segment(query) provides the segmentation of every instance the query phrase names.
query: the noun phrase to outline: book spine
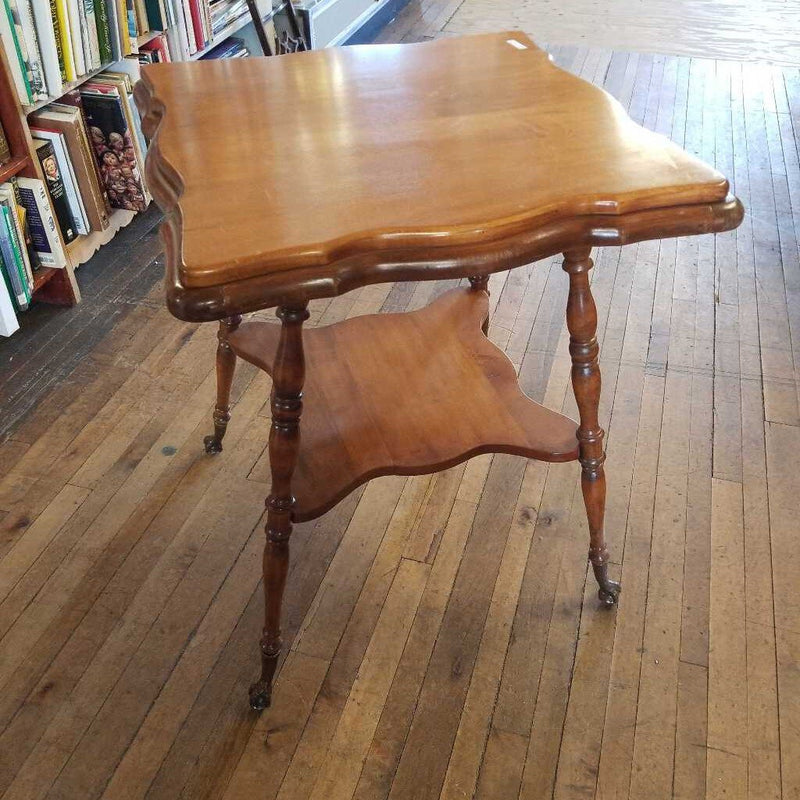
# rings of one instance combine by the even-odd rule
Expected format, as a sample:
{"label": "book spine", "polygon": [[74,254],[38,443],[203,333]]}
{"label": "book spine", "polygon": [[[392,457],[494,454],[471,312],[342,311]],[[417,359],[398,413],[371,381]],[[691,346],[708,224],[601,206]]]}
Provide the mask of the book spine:
{"label": "book spine", "polygon": [[72,35],[71,35],[69,14],[67,6],[67,0],[50,0],[55,3],[62,54],[65,73],[64,77],[66,81],[74,81],[77,77],[76,66],[72,48]]}
{"label": "book spine", "polygon": [[53,98],[62,95],[64,78],[63,69],[63,54],[61,50],[61,44],[56,30],[57,20],[53,16],[55,7],[51,0],[32,0],[32,8],[33,18],[37,29],[48,92]]}
{"label": "book spine", "polygon": [[3,280],[0,281],[0,335],[9,336],[19,329],[19,324],[14,309],[12,298],[14,294],[13,289],[5,269],[1,257],[0,259],[0,270]]}
{"label": "book spine", "polygon": [[90,46],[88,28],[88,23],[86,15],[85,4],[86,0],[77,0],[77,7],[80,30],[80,38],[85,68],[85,72],[90,72],[93,68],[92,56]]}
{"label": "book spine", "polygon": [[131,55],[132,51],[130,36],[129,23],[127,13],[127,7],[126,0],[114,0],[116,5],[117,12],[118,28],[122,49],[123,56]]}
{"label": "book spine", "polygon": [[7,275],[12,286],[14,296],[17,306],[21,310],[27,309],[30,299],[30,294],[26,284],[22,278],[14,249],[11,232],[13,225],[9,217],[10,211],[6,205],[0,204],[0,213],[2,220],[2,225],[0,225],[0,249]]}
{"label": "book spine", "polygon": [[59,18],[56,0],[48,0],[50,19],[54,37],[54,46],[58,61],[60,71],[60,75],[62,84],[68,80],[67,76],[60,19]]}
{"label": "book spine", "polygon": [[46,186],[51,202],[52,207],[59,225],[64,242],[68,244],[75,239],[77,235],[74,223],[67,199],[64,184],[62,180],[54,150],[51,142],[47,141],[37,147],[37,152],[45,178]]}
{"label": "book spine", "polygon": [[[66,148],[63,134],[47,134],[53,137],[52,141],[65,189],[77,233],[84,235],[89,233],[90,229],[88,221],[72,163]],[[37,135],[42,135],[44,131],[37,131]]]}
{"label": "book spine", "polygon": [[40,268],[41,264],[37,254],[33,246],[27,218],[27,213],[22,200],[19,183],[19,178],[16,176],[12,176],[4,187],[8,187],[13,192],[14,202],[14,211],[18,219],[20,235],[21,241],[24,243],[26,267],[30,270],[29,276],[32,283],[33,279],[32,271]]}
{"label": "book spine", "polygon": [[3,207],[10,236],[14,258],[14,262],[21,281],[27,302],[30,302],[31,296],[31,288],[32,278],[29,278],[28,271],[23,257],[24,245],[20,240],[17,228],[18,223],[15,215],[11,207],[11,200],[8,204],[4,203]]}
{"label": "book spine", "polygon": [[[0,187],[5,193],[5,201],[8,205],[13,226],[12,237],[18,251],[25,279],[29,285],[33,285],[33,269],[28,248],[28,238],[23,216],[24,210],[19,206],[15,188],[8,184],[4,184]],[[35,261],[36,269],[39,261]]]}
{"label": "book spine", "polygon": [[122,44],[117,13],[117,4],[116,0],[103,0],[106,9],[106,13],[108,21],[111,50],[112,53],[111,60],[117,61],[123,58]]}
{"label": "book spine", "polygon": [[32,100],[31,88],[26,64],[20,44],[14,18],[8,0],[3,0],[2,12],[0,22],[0,31],[5,42],[20,101],[24,104],[30,104]]}
{"label": "book spine", "polygon": [[88,49],[90,56],[91,69],[99,69],[101,65],[97,20],[95,11],[94,0],[83,0],[83,6],[84,16],[86,20],[87,38]]}
{"label": "book spine", "polygon": [[113,56],[112,52],[110,28],[105,0],[94,0],[95,16],[97,27],[97,33],[100,61],[104,64],[112,61]]}
{"label": "book spine", "polygon": [[12,14],[17,21],[20,41],[23,47],[28,71],[32,97],[35,101],[49,97],[39,42],[33,16],[31,0],[10,0]]}
{"label": "book spine", "polygon": [[154,30],[163,31],[165,28],[165,22],[161,15],[158,0],[145,0],[145,5],[149,30]]}
{"label": "book spine", "polygon": [[198,50],[202,50],[206,45],[199,0],[189,0],[192,25],[195,40]]}
{"label": "book spine", "polygon": [[83,47],[81,16],[79,10],[79,5],[83,0],[66,0],[67,11],[69,19],[69,29],[71,40],[73,58],[77,75],[81,76],[87,72]]}
{"label": "book spine", "polygon": [[54,268],[64,268],[66,264],[66,256],[59,237],[56,223],[51,205],[43,182],[37,179],[21,177],[19,181],[21,195],[27,209],[29,201],[36,206],[38,217],[41,221],[46,242],[45,246],[39,253],[41,264]]}

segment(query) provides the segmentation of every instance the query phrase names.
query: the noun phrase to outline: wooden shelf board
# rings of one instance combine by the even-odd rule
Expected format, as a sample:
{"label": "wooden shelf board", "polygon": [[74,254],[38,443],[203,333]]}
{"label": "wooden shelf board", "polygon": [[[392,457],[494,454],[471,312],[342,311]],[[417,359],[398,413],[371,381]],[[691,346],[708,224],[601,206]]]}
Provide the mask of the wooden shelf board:
{"label": "wooden shelf board", "polygon": [[11,177],[18,174],[21,171],[31,162],[28,156],[20,156],[13,158],[8,162],[0,166],[0,183],[7,181]]}
{"label": "wooden shelf board", "polygon": [[39,101],[34,104],[22,106],[23,114],[27,115],[55,101],[68,92],[80,86],[86,82],[111,66],[116,62],[111,61],[104,64],[100,67],[89,72],[74,81],[64,83],[63,90],[59,96],[51,97]]}
{"label": "wooden shelf board", "polygon": [[137,37],[137,46],[139,49],[142,45],[146,44],[162,34],[164,31],[156,30],[151,30]]}
{"label": "wooden shelf board", "polygon": [[33,293],[37,292],[40,289],[53,277],[59,272],[59,270],[51,267],[43,267],[34,273]]}
{"label": "wooden shelf board", "polygon": [[[303,413],[300,424],[300,453],[292,489],[297,501],[293,514],[296,521],[312,519],[328,510],[357,486],[377,476],[391,474],[411,475],[435,472],[485,452],[504,452],[547,461],[569,461],[578,458],[577,423],[532,401],[520,390],[514,368],[503,352],[485,337],[479,327],[488,314],[488,296],[482,291],[455,288],[421,311],[404,314],[382,314],[359,317],[331,326],[303,331],[306,366]],[[281,326],[260,321],[246,322],[228,338],[237,355],[271,373]]]}

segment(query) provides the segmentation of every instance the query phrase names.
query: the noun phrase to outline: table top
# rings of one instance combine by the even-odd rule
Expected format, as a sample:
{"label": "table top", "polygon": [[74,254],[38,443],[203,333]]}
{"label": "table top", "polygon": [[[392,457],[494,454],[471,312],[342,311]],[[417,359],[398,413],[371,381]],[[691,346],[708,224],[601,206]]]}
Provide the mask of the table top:
{"label": "table top", "polygon": [[292,301],[336,294],[366,283],[484,274],[525,263],[579,244],[619,244],[642,239],[730,229],[741,220],[742,206],[728,194],[726,177],[661,137],[631,122],[618,102],[600,89],[560,69],[522,33],[510,32],[404,45],[372,45],[329,49],[275,57],[146,65],[135,93],[151,143],[147,166],[150,189],[167,216],[165,227],[170,308],[184,319],[208,319]]}

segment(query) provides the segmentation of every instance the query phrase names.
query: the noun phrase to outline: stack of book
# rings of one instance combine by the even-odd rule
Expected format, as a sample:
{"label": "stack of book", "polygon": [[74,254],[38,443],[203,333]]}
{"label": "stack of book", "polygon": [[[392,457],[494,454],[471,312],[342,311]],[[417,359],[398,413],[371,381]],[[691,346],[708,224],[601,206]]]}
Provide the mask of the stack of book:
{"label": "stack of book", "polygon": [[172,6],[178,0],[0,0],[0,35],[8,55],[13,79],[21,104],[28,106],[61,96],[70,83],[128,55],[139,53],[139,40],[151,31],[159,31],[176,22]]}
{"label": "stack of book", "polygon": [[212,36],[216,36],[227,27],[235,22],[249,13],[246,0],[210,0],[210,8],[212,27]]}
{"label": "stack of book", "polygon": [[143,180],[145,146],[137,110],[132,100],[132,85],[128,74],[105,71],[29,117],[30,128],[57,222],[65,242],[69,243],[79,235],[107,229],[112,208],[143,211],[150,199]]}
{"label": "stack of book", "polygon": [[229,37],[225,41],[211,49],[201,57],[201,60],[214,59],[240,58],[248,56],[249,52],[246,47],[244,42],[241,38],[233,37]]}
{"label": "stack of book", "polygon": [[171,53],[167,34],[160,33],[144,44],[139,46],[138,60],[140,64],[164,63],[172,61]]}
{"label": "stack of book", "polygon": [[0,331],[7,335],[16,329],[14,310],[22,311],[28,308],[34,290],[36,274],[42,267],[63,268],[67,263],[56,229],[56,224],[46,190],[42,181],[24,177],[14,177],[0,186],[0,271],[2,275],[0,282]]}

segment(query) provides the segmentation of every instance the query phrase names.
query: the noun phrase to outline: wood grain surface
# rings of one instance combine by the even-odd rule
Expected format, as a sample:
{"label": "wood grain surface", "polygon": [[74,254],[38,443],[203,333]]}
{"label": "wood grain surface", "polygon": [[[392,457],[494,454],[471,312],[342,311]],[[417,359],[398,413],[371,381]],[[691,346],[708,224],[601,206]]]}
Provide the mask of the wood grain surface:
{"label": "wood grain surface", "polygon": [[394,278],[462,277],[507,268],[582,244],[611,244],[670,235],[730,229],[741,219],[741,208],[729,196],[724,175],[634,122],[610,95],[556,67],[526,35],[506,33],[428,42],[405,47],[381,45],[306,52],[279,58],[163,64],[145,68],[136,93],[147,133],[152,137],[146,169],[155,198],[168,215],[165,227],[171,308],[183,317],[208,319],[210,300],[192,290],[212,287],[231,313],[308,299]]}
{"label": "wood grain surface", "polygon": [[[480,328],[490,309],[485,291],[453,289],[422,310],[409,314],[359,316],[338,325],[309,330],[304,336],[306,372],[298,465],[292,478],[293,518],[302,521],[318,516],[367,479],[389,474],[413,475],[434,472],[483,453],[503,452],[546,461],[568,461],[578,459],[577,422],[528,399],[519,388],[513,365],[501,351],[484,336]],[[281,327],[265,322],[243,323],[228,339],[236,354],[271,374]]]}
{"label": "wood grain surface", "polygon": [[[604,386],[599,422],[607,431],[607,531],[625,588],[615,615],[598,613],[595,583],[585,569],[585,516],[575,464],[529,464],[515,456],[483,455],[434,477],[378,478],[316,521],[295,526],[283,636],[291,649],[278,674],[274,706],[258,719],[243,706],[263,617],[261,573],[269,379],[247,363],[237,367],[224,453],[208,458],[202,444],[214,404],[215,326],[181,323],[165,311],[157,279],[155,238],[127,227],[118,250],[88,269],[93,298],[72,310],[78,329],[35,311],[44,328],[0,344],[10,363],[3,390],[15,392],[27,357],[42,385],[50,381],[48,348],[80,361],[0,445],[0,796],[170,800],[277,798],[518,798],[792,798],[800,793],[797,499],[800,479],[793,465],[800,443],[800,269],[798,265],[800,70],[566,45],[549,47],[559,65],[606,87],[641,125],[663,134],[728,175],[750,213],[734,234],[603,249],[592,272]],[[531,398],[574,418],[564,313],[569,281],[557,259],[490,277],[491,340],[508,354]],[[452,281],[377,285],[310,303],[308,329],[364,314],[419,309],[454,286]],[[448,0],[413,0],[381,37],[394,41],[434,35],[455,10]]]}

